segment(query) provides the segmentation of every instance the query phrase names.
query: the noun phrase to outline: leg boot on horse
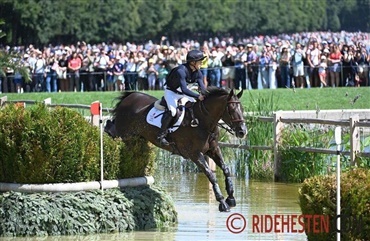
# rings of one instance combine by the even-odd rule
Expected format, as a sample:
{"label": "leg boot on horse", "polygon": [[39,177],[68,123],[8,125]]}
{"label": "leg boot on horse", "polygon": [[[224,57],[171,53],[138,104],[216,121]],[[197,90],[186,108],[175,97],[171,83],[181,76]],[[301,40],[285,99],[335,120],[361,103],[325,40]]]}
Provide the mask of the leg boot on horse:
{"label": "leg boot on horse", "polygon": [[162,124],[161,129],[157,137],[158,141],[159,141],[160,145],[167,145],[171,144],[166,140],[166,137],[168,133],[169,128],[171,127],[170,125],[173,119],[173,118],[170,111],[165,111],[163,114],[162,120]]}

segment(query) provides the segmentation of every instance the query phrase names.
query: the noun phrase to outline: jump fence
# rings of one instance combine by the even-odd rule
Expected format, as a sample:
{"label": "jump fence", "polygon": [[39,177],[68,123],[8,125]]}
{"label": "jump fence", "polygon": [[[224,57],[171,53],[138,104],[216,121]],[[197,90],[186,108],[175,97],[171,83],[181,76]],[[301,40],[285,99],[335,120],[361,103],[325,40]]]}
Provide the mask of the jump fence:
{"label": "jump fence", "polygon": [[[280,170],[281,168],[280,148],[282,140],[281,135],[284,130],[289,124],[296,123],[329,125],[334,127],[339,126],[349,128],[350,136],[350,150],[341,152],[341,155],[350,156],[350,161],[352,166],[357,166],[356,157],[370,157],[370,152],[361,152],[360,147],[361,133],[370,134],[370,129],[363,132],[363,129],[370,128],[370,113],[370,109],[355,109],[351,110],[347,110],[293,111],[278,111],[274,113],[272,117],[265,117],[261,116],[256,118],[262,122],[268,122],[273,123],[273,136],[274,141],[272,146],[264,146],[241,144],[235,144],[220,142],[220,146],[223,147],[234,148],[248,150],[269,150],[274,152],[274,172],[275,180],[279,180],[281,176]],[[291,146],[290,149],[296,150],[302,152],[319,153],[323,154],[336,155],[338,150],[323,148],[303,147]],[[64,107],[90,110],[90,105],[74,104],[51,104],[51,98],[47,98],[42,102],[51,107],[63,106]],[[36,101],[27,100],[15,101],[7,101],[7,97],[5,96],[0,99],[0,106],[9,103],[35,104]],[[103,108],[102,112],[106,114],[103,119],[108,119],[112,109],[110,108]],[[96,124],[98,119],[91,114],[91,118],[88,118],[92,124]]]}

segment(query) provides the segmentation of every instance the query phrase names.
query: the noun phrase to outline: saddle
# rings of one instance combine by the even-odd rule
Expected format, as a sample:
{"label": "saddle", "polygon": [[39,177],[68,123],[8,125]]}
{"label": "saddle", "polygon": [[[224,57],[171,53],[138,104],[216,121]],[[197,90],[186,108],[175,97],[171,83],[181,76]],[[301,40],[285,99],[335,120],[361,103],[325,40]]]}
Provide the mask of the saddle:
{"label": "saddle", "polygon": [[[199,123],[198,119],[194,117],[193,107],[194,103],[189,101],[185,102],[184,104],[181,98],[178,102],[177,112],[173,122],[176,123],[182,114],[183,111],[185,111],[185,116],[182,122],[182,125],[185,126],[198,127]],[[167,103],[164,97],[161,98],[154,103],[154,107],[162,111],[169,111],[168,106],[167,108]]]}

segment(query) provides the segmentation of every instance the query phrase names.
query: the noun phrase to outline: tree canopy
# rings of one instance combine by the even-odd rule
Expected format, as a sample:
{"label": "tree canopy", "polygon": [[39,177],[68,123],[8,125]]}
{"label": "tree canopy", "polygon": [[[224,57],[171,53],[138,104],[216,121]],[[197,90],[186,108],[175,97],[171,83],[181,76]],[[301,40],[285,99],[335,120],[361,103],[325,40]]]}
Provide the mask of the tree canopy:
{"label": "tree canopy", "polygon": [[370,32],[370,0],[364,0],[255,0],[114,0],[16,0],[0,0],[0,16],[5,23],[2,28],[6,34],[5,38],[0,39],[1,44],[18,45],[35,44],[44,45],[50,43],[58,44],[65,43],[76,43],[79,39],[90,43],[106,41],[118,42],[135,41],[145,41],[165,35],[178,40],[189,38],[209,37],[217,35],[226,34],[237,36],[245,36],[259,34],[271,34],[308,31],[338,31],[342,30]]}

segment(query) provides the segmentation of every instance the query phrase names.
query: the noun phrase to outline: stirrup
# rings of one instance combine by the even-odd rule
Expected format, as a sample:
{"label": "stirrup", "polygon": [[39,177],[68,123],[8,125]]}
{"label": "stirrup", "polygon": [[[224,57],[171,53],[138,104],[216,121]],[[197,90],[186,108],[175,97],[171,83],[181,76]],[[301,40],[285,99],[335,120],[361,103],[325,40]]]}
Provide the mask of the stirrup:
{"label": "stirrup", "polygon": [[161,146],[162,145],[167,146],[171,144],[165,139],[167,138],[164,137],[159,137],[157,138]]}
{"label": "stirrup", "polygon": [[197,120],[196,118],[192,120],[190,124],[192,128],[193,127],[197,127],[199,124],[198,118]]}

